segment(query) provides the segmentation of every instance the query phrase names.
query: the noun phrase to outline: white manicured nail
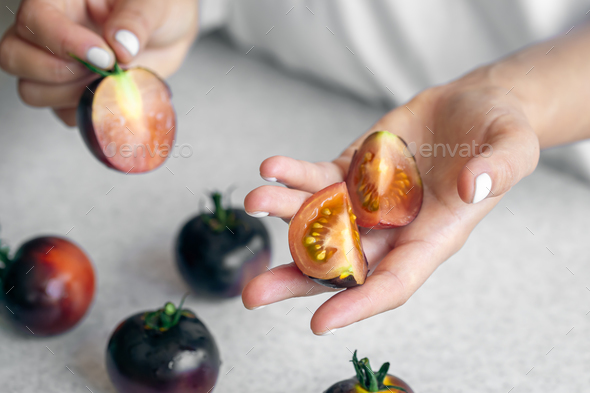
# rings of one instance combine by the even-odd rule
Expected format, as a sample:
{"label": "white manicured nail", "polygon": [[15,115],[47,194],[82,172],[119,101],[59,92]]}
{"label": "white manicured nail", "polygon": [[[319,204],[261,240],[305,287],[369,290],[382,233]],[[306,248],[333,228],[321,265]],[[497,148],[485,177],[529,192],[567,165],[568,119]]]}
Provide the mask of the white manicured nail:
{"label": "white manicured nail", "polygon": [[248,215],[252,217],[258,218],[265,217],[269,215],[269,212],[247,212]]}
{"label": "white manicured nail", "polygon": [[486,173],[482,173],[476,178],[475,183],[475,189],[473,198],[472,203],[477,203],[485,199],[489,194],[491,190],[492,186],[492,181],[490,176]]}
{"label": "white manicured nail", "polygon": [[277,182],[277,178],[273,177],[265,177],[261,176],[265,181],[272,182]]}
{"label": "white manicured nail", "polygon": [[87,52],[86,58],[88,62],[100,68],[104,69],[108,68],[111,64],[111,57],[109,53],[105,50],[99,47],[91,47]]}
{"label": "white manicured nail", "polygon": [[267,307],[267,305],[263,305],[261,306],[250,309],[253,311],[254,310],[264,309],[263,308]]}
{"label": "white manicured nail", "polygon": [[140,46],[139,41],[136,35],[130,31],[122,29],[118,31],[115,35],[115,39],[133,56],[137,54]]}
{"label": "white manicured nail", "polygon": [[331,335],[339,329],[332,329],[330,330],[329,330],[325,332],[320,334],[320,336],[326,336]]}

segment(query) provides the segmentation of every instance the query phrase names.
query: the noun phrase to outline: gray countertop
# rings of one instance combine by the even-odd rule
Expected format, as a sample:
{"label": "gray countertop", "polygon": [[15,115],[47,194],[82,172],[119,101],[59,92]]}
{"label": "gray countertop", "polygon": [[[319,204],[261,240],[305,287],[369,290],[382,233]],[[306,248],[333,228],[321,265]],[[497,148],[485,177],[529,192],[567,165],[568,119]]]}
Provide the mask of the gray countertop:
{"label": "gray countertop", "polygon": [[[14,247],[37,234],[67,235],[86,250],[96,266],[98,286],[94,305],[84,321],[71,332],[51,339],[17,334],[0,321],[0,392],[115,392],[105,372],[104,353],[107,339],[117,323],[132,313],[161,306],[167,299],[177,301],[187,289],[175,269],[172,247],[179,226],[199,209],[199,202],[208,190],[237,187],[232,200],[238,207],[249,190],[263,184],[257,166],[268,156],[280,154],[315,161],[331,159],[385,112],[287,74],[258,59],[255,52],[239,53],[216,37],[209,37],[198,42],[181,70],[169,80],[178,116],[177,144],[191,144],[194,153],[188,158],[170,158],[162,168],[145,175],[128,176],[107,169],[90,155],[76,130],[63,127],[48,110],[29,109],[18,100],[13,79],[0,74],[0,207],[1,237]],[[568,175],[543,166],[515,187],[475,230],[462,250],[444,264],[405,306],[319,338],[308,329],[311,314],[329,295],[290,300],[255,311],[245,310],[240,299],[216,302],[190,298],[187,305],[198,313],[216,337],[224,362],[216,392],[320,392],[336,381],[353,375],[349,349],[358,349],[361,356],[369,356],[374,366],[390,360],[393,372],[407,381],[418,392],[509,392],[580,392],[590,387],[590,245],[587,222],[590,212],[590,188]],[[287,225],[278,219],[265,218],[272,235],[274,266],[291,261],[287,243]]]}

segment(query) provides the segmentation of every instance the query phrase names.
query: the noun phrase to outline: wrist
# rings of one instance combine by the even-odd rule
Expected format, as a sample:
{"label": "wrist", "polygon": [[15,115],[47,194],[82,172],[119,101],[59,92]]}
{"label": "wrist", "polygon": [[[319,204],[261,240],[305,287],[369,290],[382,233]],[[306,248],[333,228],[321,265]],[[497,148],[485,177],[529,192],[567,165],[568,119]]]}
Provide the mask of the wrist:
{"label": "wrist", "polygon": [[590,98],[587,75],[588,69],[587,51],[590,34],[590,26],[568,36],[530,46],[494,63],[484,67],[487,83],[504,89],[507,98],[515,99],[520,105],[522,112],[538,137],[542,148],[573,142],[590,137],[590,113],[587,109],[587,103]]}
{"label": "wrist", "polygon": [[508,107],[522,115],[530,125],[542,146],[545,138],[544,121],[543,116],[548,114],[538,111],[543,105],[538,98],[544,94],[541,90],[542,86],[538,86],[522,81],[526,71],[521,72],[523,66],[516,55],[515,58],[509,58],[477,68],[454,82],[460,84],[461,88],[479,92],[489,97],[490,107],[484,110],[489,110],[492,106],[504,108]]}

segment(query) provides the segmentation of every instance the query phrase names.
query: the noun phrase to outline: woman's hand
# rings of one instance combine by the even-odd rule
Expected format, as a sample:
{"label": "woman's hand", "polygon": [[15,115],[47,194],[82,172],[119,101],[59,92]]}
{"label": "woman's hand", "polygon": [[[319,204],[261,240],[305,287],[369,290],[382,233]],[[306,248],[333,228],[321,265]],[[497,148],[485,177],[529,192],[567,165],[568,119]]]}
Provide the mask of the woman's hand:
{"label": "woman's hand", "polygon": [[[406,227],[384,230],[361,228],[362,242],[372,272],[364,285],[343,291],[330,298],[315,313],[310,324],[314,334],[323,334],[403,305],[440,264],[460,249],[475,226],[499,201],[502,195],[536,167],[539,155],[539,141],[525,115],[518,99],[506,93],[507,89],[494,87],[489,70],[484,68],[450,84],[426,90],[407,103],[390,112],[332,162],[311,163],[278,156],[265,160],[260,167],[261,177],[285,184],[288,188],[277,186],[262,186],[252,191],[245,199],[246,211],[256,216],[270,215],[289,220],[310,195],[331,184],[344,180],[353,154],[368,134],[378,130],[386,130],[399,135],[408,143],[415,156],[424,183],[424,202],[418,218]],[[291,263],[273,269],[255,278],[243,291],[243,300],[246,307],[251,309],[296,296],[307,296],[330,290],[308,279]]]}
{"label": "woman's hand", "polygon": [[103,69],[110,69],[116,60],[125,65],[142,65],[165,77],[174,72],[182,62],[197,33],[197,0],[100,0],[96,1],[84,0],[24,0],[19,8],[15,22],[6,32],[0,44],[0,68],[19,78],[18,90],[22,100],[29,105],[40,107],[51,107],[64,122],[71,126],[75,125],[75,111],[80,97],[88,84],[98,77],[72,58],[73,55]]}

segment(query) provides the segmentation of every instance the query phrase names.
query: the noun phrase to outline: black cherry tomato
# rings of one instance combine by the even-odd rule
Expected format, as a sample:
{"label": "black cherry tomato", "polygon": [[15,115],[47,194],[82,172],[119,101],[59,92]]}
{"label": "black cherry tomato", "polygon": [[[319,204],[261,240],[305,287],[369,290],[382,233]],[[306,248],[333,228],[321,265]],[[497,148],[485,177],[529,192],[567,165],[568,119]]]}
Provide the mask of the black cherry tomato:
{"label": "black cherry tomato", "polygon": [[110,378],[119,393],[208,393],[212,391],[218,376],[220,365],[220,356],[215,340],[207,328],[192,311],[182,308],[183,302],[177,307],[168,301],[163,308],[153,311],[141,312],[131,316],[119,324],[112,334],[108,343],[106,355],[107,370]]}
{"label": "black cherry tomato", "polygon": [[220,297],[232,297],[240,295],[244,287],[251,279],[265,271],[270,266],[271,248],[269,235],[261,220],[248,215],[241,209],[222,207],[222,195],[214,192],[212,196],[215,206],[213,213],[207,212],[196,216],[187,222],[182,228],[177,238],[176,245],[176,262],[182,276],[195,293]]}
{"label": "black cherry tomato", "polygon": [[49,236],[32,239],[23,244],[11,259],[7,247],[0,248],[0,259],[5,266],[0,272],[4,296],[4,302],[10,313],[7,314],[22,330],[43,336],[54,335],[67,331],[77,324],[87,312],[93,299],[95,287],[95,276],[91,261],[79,247],[67,239]]}

